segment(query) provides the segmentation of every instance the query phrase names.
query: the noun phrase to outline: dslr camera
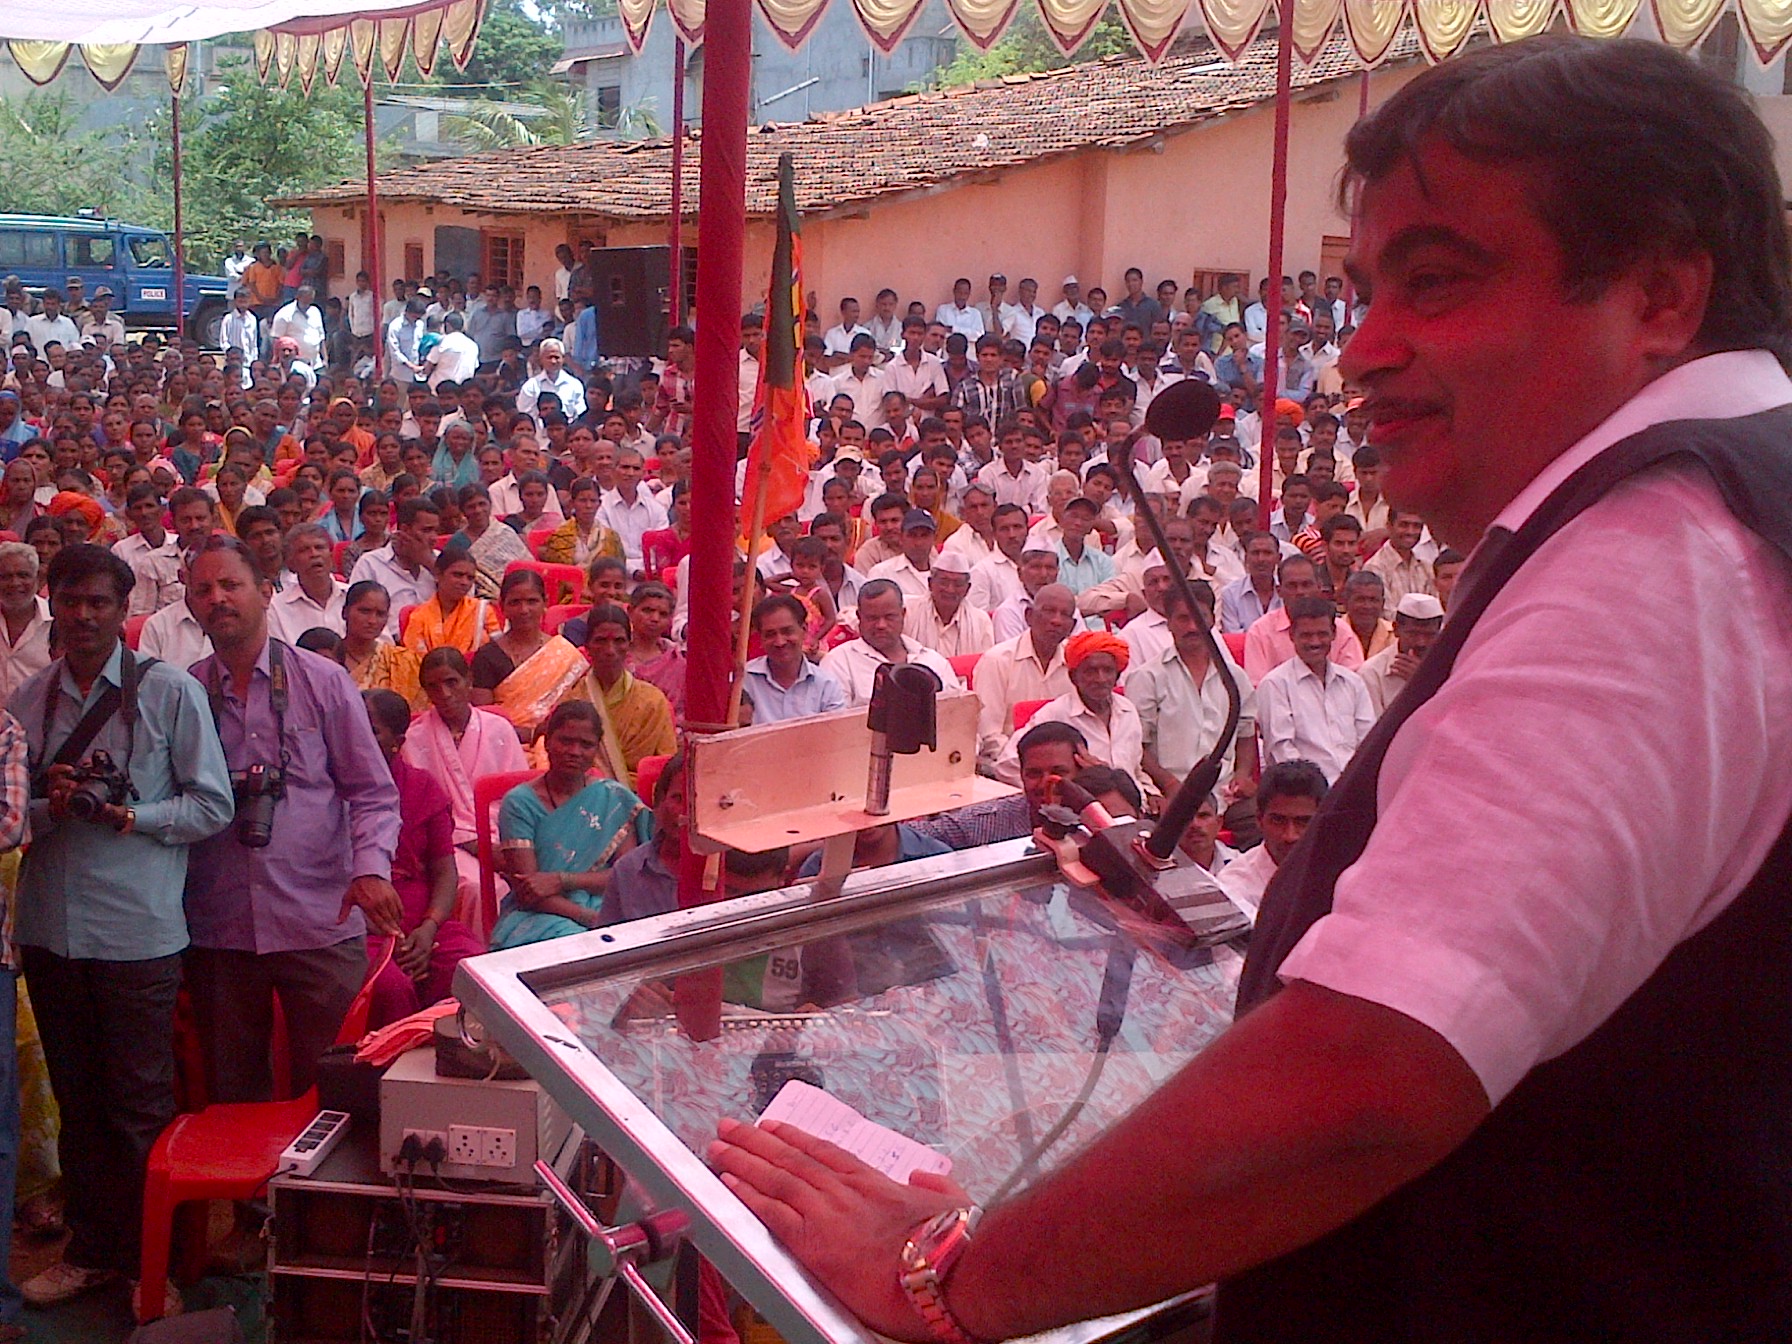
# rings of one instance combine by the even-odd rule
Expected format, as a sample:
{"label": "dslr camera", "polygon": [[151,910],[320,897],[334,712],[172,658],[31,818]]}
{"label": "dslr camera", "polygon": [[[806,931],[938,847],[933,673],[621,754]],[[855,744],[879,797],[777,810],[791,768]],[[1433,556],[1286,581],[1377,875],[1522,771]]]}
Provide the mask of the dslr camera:
{"label": "dslr camera", "polygon": [[95,750],[87,761],[74,768],[75,788],[68,798],[66,808],[69,815],[82,821],[92,821],[106,806],[121,806],[136,795],[129,778],[105,750]]}
{"label": "dslr camera", "polygon": [[256,764],[245,771],[234,773],[231,778],[236,807],[236,825],[239,842],[247,848],[264,848],[270,843],[276,805],[284,796],[286,785],[284,767],[276,765]]}

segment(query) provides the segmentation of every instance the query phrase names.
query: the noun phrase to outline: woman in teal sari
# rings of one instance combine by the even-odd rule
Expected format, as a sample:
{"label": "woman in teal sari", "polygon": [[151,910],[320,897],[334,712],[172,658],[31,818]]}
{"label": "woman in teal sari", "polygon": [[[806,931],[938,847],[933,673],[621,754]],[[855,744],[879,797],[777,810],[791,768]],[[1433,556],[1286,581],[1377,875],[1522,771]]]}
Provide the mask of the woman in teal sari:
{"label": "woman in teal sari", "polygon": [[549,766],[544,775],[510,791],[499,809],[499,845],[510,889],[489,939],[494,951],[570,935],[598,926],[612,865],[621,855],[652,836],[652,814],[630,790],[611,779],[588,779],[603,744],[603,723],[595,707],[584,701],[570,701],[555,708],[541,729]]}

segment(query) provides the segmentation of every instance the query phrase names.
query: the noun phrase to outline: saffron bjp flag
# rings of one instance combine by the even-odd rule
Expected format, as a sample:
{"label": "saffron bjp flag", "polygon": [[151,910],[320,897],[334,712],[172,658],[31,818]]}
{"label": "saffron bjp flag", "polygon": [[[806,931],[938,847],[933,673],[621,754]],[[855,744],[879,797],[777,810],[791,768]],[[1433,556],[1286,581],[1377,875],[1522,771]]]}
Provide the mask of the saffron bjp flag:
{"label": "saffron bjp flag", "polygon": [[750,520],[753,494],[764,480],[765,504],[761,517],[768,522],[796,512],[804,502],[813,455],[807,432],[811,412],[806,385],[802,376],[802,296],[800,227],[795,205],[793,159],[787,152],[779,158],[779,209],[758,382],[750,422],[752,436],[746,479]]}

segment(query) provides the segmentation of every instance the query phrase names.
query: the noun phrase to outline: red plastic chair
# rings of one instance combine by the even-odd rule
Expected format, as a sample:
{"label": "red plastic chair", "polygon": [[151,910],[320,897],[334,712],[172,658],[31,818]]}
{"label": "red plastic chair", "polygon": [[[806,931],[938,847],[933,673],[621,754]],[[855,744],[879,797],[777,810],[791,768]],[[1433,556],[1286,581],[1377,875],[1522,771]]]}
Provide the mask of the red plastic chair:
{"label": "red plastic chair", "polygon": [[398,642],[402,645],[407,633],[409,621],[418,604],[407,604],[400,607],[398,618]]}
{"label": "red plastic chair", "polygon": [[537,560],[541,560],[541,552],[547,541],[554,533],[556,529],[549,527],[529,532],[525,537],[525,542],[529,549],[532,556]]}
{"label": "red plastic chair", "polygon": [[519,560],[510,561],[505,570],[506,574],[522,570],[531,570],[541,575],[546,588],[549,606],[576,602],[583,596],[586,582],[584,570],[577,565],[552,564],[536,560]]}
{"label": "red plastic chair", "polygon": [[666,754],[642,758],[636,765],[636,795],[645,803],[651,807],[657,781],[671,757]]}
{"label": "red plastic chair", "polygon": [[660,581],[669,589],[676,593],[677,589],[678,564],[674,564],[663,568],[660,572]]}
{"label": "red plastic chair", "polygon": [[1103,621],[1108,631],[1112,632],[1124,626],[1133,617],[1120,609],[1107,612],[1103,614]]}
{"label": "red plastic chair", "polygon": [[[202,1276],[206,1247],[206,1199],[249,1200],[274,1176],[279,1155],[318,1113],[316,1087],[301,1096],[284,1101],[216,1104],[176,1118],[159,1137],[149,1158],[144,1200],[140,1281],[151,1287],[138,1295],[138,1321],[154,1320],[163,1314],[164,1294],[160,1287],[168,1277],[172,1232],[178,1211],[184,1233],[183,1280],[190,1282]],[[336,1039],[338,1044],[354,1044],[366,1033],[374,982],[391,959],[393,943],[368,976],[352,1002]]]}
{"label": "red plastic chair", "polygon": [[484,934],[488,935],[498,919],[495,862],[495,822],[493,814],[497,805],[512,788],[537,778],[544,772],[538,769],[515,772],[502,772],[476,777],[473,781],[476,828],[476,847],[480,878],[481,920]]}
{"label": "red plastic chair", "polygon": [[1013,731],[1018,732],[1024,728],[1041,707],[1050,702],[1044,699],[1030,699],[1017,702],[1013,707],[1012,716]]}
{"label": "red plastic chair", "polygon": [[128,648],[134,652],[140,648],[140,643],[143,630],[149,618],[149,613],[128,617],[123,630],[123,638]]}
{"label": "red plastic chair", "polygon": [[1226,646],[1235,661],[1242,665],[1245,654],[1245,643],[1246,637],[1244,632],[1226,632],[1221,634]]}
{"label": "red plastic chair", "polygon": [[982,657],[981,653],[955,655],[948,660],[953,671],[968,688],[971,684],[975,668]]}
{"label": "red plastic chair", "polygon": [[343,558],[347,548],[353,544],[352,540],[345,540],[334,543],[332,550],[332,569],[337,576],[347,579],[347,573],[343,566]]}
{"label": "red plastic chair", "polygon": [[545,633],[552,634],[557,633],[566,622],[585,613],[589,608],[588,604],[576,602],[548,607],[544,614],[542,628]]}

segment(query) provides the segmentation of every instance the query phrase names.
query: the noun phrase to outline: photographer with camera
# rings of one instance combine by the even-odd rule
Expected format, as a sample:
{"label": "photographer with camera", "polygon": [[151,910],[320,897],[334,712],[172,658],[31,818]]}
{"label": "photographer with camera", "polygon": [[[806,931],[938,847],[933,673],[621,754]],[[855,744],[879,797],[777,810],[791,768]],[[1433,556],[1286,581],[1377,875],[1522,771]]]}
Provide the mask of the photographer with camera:
{"label": "photographer with camera", "polygon": [[400,936],[401,903],[389,879],[400,826],[397,791],[352,680],[341,666],[270,637],[267,616],[273,586],[239,540],[216,535],[205,543],[189,566],[188,599],[217,652],[193,666],[221,735],[236,800],[236,824],[201,846],[189,878],[186,905],[194,941],[186,968],[213,1101],[264,1101],[271,1096],[270,1049],[273,995],[277,990],[287,1027],[294,1090],[309,1088],[319,1056],[331,1045],[367,971],[365,931]]}
{"label": "photographer with camera", "polygon": [[15,931],[35,1011],[44,1025],[43,1046],[61,1117],[60,1154],[71,1236],[61,1259],[22,1286],[32,1305],[51,1306],[136,1269],[146,1156],[175,1111],[173,1017],[188,929],[181,902],[190,846],[226,826],[233,812],[225,758],[201,688],[183,669],[132,654],[121,638],[135,576],[124,561],[101,546],[77,545],[62,549],[49,566],[50,605],[64,653],[17,689],[9,705],[29,739],[32,843],[21,869]]}

